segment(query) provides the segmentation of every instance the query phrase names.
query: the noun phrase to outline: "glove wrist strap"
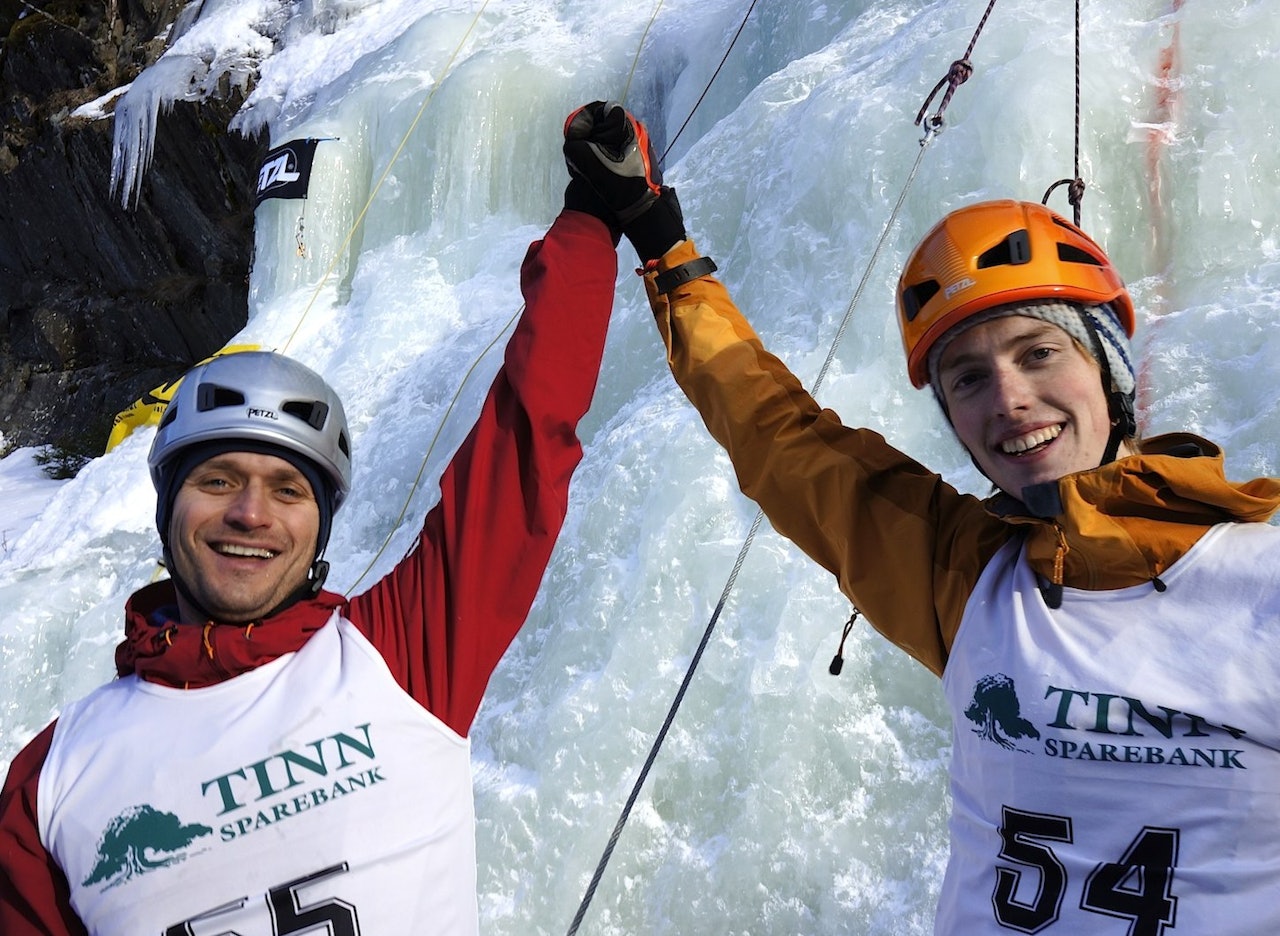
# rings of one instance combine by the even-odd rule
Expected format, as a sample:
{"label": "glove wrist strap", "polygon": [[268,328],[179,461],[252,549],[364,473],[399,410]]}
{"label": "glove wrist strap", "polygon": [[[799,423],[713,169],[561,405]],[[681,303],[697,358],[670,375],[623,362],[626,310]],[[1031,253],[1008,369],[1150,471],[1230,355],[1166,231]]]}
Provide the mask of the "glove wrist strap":
{"label": "glove wrist strap", "polygon": [[658,274],[655,280],[655,285],[659,293],[666,294],[694,279],[715,272],[718,268],[714,261],[707,257],[699,257]]}

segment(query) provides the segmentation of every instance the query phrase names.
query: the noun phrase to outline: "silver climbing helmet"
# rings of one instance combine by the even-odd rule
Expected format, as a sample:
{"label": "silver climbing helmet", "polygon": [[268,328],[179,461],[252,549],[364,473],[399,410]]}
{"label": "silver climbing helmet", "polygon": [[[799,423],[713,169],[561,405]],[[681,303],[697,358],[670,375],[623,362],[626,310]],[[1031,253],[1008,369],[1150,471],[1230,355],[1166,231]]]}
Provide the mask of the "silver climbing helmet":
{"label": "silver climbing helmet", "polygon": [[162,500],[172,480],[169,469],[183,452],[210,443],[244,442],[254,448],[279,449],[313,463],[332,486],[334,510],[342,503],[350,489],[352,471],[350,437],[343,406],[337,394],[318,374],[296,361],[274,352],[246,351],[219,356],[188,371],[161,419],[148,459],[151,478]]}

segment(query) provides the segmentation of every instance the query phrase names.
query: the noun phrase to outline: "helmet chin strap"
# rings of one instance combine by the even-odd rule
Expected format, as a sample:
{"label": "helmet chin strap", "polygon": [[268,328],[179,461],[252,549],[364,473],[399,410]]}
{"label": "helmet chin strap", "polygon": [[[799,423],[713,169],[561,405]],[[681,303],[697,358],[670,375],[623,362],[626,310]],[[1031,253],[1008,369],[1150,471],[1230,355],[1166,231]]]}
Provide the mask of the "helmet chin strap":
{"label": "helmet chin strap", "polygon": [[318,558],[313,562],[306,579],[281,602],[262,617],[263,621],[280,613],[300,601],[313,598],[320,592],[327,577],[330,567],[327,561]]}
{"label": "helmet chin strap", "polygon": [[1112,428],[1100,465],[1108,464],[1116,459],[1120,446],[1126,438],[1136,434],[1137,428],[1133,396],[1116,390],[1107,356],[1091,315],[1081,311],[1081,319],[1093,345],[1093,354],[1101,369],[1103,388],[1107,395],[1108,409]]}
{"label": "helmet chin strap", "polygon": [[1124,440],[1137,432],[1136,419],[1132,397],[1114,390],[1109,393],[1109,411],[1112,415],[1112,430],[1100,465],[1108,464],[1117,458],[1120,446]]}

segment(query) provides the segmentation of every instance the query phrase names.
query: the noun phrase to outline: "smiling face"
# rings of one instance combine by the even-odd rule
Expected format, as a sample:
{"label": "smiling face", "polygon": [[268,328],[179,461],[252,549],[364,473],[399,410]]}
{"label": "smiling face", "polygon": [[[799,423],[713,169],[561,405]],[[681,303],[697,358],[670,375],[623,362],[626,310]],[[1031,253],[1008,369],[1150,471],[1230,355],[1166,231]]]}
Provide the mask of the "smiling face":
{"label": "smiling face", "polygon": [[[180,579],[196,602],[217,622],[238,623],[260,620],[306,580],[316,553],[320,511],[312,487],[304,475],[289,461],[270,455],[245,452],[228,452],[201,462],[185,477],[174,501],[168,534],[174,577]],[[187,601],[179,589],[179,612],[184,623],[203,623],[205,617]]]}
{"label": "smiling face", "polygon": [[[938,366],[938,380],[955,433],[985,474],[1001,489],[1018,498],[1025,486],[1059,479],[1068,474],[1097,467],[1101,463],[1112,428],[1099,365],[1061,328],[1038,319],[1012,314],[977,325],[957,336],[944,350]],[[1120,455],[1129,454],[1126,446],[1121,445]]]}

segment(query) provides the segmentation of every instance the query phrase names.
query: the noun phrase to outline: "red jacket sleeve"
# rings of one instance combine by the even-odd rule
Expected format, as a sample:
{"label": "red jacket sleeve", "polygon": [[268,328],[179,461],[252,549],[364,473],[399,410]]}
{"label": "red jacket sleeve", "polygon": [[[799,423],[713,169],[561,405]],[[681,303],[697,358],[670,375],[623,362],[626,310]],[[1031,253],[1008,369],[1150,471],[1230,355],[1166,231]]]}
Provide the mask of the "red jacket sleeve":
{"label": "red jacket sleeve", "polygon": [[53,722],[28,744],[12,762],[0,795],[0,932],[6,936],[81,936],[87,932],[70,907],[68,885],[64,875],[40,841],[36,808],[37,788],[40,772],[51,743],[55,726]]}
{"label": "red jacket sleeve", "polygon": [[526,308],[506,349],[504,363],[491,386],[478,420],[441,477],[441,500],[428,512],[417,546],[388,576],[348,603],[347,615],[381,652],[404,689],[459,734],[467,735],[491,674],[528,614],[566,513],[570,478],[582,455],[575,428],[590,405],[600,367],[617,274],[617,252],[606,225],[590,215],[565,210],[542,240],[531,245],[520,272]]}

